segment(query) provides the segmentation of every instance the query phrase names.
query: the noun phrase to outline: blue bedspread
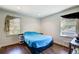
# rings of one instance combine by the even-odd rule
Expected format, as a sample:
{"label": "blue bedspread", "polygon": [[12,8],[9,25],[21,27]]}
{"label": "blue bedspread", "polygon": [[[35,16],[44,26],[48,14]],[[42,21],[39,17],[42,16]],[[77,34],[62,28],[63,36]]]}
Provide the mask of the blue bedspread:
{"label": "blue bedspread", "polygon": [[24,32],[24,38],[25,42],[29,45],[27,46],[37,48],[43,47],[47,45],[52,41],[52,37],[47,35],[42,35],[38,33],[31,33],[31,34],[26,32],[25,34]]}

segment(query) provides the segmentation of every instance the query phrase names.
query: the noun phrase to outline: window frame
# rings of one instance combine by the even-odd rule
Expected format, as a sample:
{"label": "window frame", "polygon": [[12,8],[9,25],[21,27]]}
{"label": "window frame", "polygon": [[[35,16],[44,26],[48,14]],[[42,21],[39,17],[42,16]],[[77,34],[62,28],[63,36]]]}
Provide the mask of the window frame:
{"label": "window frame", "polygon": [[[19,19],[19,33],[13,33],[11,34],[10,32],[11,31],[9,26],[9,29],[10,30],[8,33],[9,35],[13,35],[17,35],[21,33],[21,24],[20,26],[21,22],[20,20],[22,19],[18,17],[13,18],[15,19]],[[12,19],[11,19],[12,21],[14,20]],[[9,25],[10,27],[10,22]],[[15,23],[15,20],[14,21]],[[14,26],[15,28],[15,25]],[[15,31],[15,30],[14,29],[14,31]]]}
{"label": "window frame", "polygon": [[[76,31],[77,31],[76,27],[77,23],[76,20],[78,19],[62,19],[60,22],[60,36],[67,37],[76,37],[77,36]],[[61,28],[61,25],[62,21],[66,20],[64,21],[69,20],[74,20],[75,22],[75,33],[71,35],[70,35],[64,34],[66,35],[62,34],[63,32]],[[64,33],[66,33],[65,31]],[[68,33],[68,32],[67,31],[67,33]],[[71,32],[70,31],[70,33],[71,33]]]}
{"label": "window frame", "polygon": [[[8,15],[5,16],[5,22],[4,22],[4,31],[6,33],[6,35],[18,35],[18,34],[21,34],[21,17],[18,16]],[[19,21],[16,24],[20,24],[16,26],[14,25],[15,27],[14,27],[15,29],[14,29],[14,32],[12,34],[10,34],[10,24],[12,24],[10,23],[10,20],[14,21],[12,19],[14,19],[15,22],[15,19],[19,19]],[[15,32],[15,30],[18,30],[18,32]],[[17,26],[20,26],[16,29]],[[18,28],[20,28],[18,29]],[[14,23],[15,24],[15,23]],[[14,32],[15,32],[15,33]]]}

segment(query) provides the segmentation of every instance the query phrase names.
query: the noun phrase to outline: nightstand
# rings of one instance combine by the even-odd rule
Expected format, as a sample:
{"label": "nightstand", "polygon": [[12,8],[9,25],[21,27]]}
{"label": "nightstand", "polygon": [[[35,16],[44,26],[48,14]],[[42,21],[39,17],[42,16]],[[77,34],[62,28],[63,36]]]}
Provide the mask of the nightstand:
{"label": "nightstand", "polygon": [[23,44],[24,43],[24,39],[23,34],[18,34],[20,42],[20,44]]}
{"label": "nightstand", "polygon": [[74,38],[69,44],[69,53],[70,55],[75,48],[79,48],[79,43],[75,42],[76,38]]}

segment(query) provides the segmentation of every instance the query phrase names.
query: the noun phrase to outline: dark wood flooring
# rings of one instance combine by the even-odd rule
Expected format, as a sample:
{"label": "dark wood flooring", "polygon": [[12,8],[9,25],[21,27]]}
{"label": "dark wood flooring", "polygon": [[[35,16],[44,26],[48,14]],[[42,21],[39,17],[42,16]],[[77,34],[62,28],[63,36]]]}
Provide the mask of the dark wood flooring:
{"label": "dark wood flooring", "polygon": [[[31,54],[30,50],[29,50],[25,44],[16,44],[12,45],[0,48],[0,54]],[[47,49],[42,52],[41,54],[68,54],[68,48],[61,46],[57,44],[54,44],[54,45]]]}

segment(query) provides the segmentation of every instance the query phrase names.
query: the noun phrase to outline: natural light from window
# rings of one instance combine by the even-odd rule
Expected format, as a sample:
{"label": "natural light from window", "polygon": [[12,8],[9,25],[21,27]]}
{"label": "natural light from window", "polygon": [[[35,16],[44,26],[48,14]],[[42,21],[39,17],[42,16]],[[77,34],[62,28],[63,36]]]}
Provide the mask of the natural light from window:
{"label": "natural light from window", "polygon": [[74,19],[66,19],[61,21],[61,25],[59,26],[61,26],[60,35],[63,36],[67,36],[71,37],[76,36],[76,20]]}
{"label": "natural light from window", "polygon": [[20,18],[15,18],[11,20],[10,21],[9,27],[10,25],[9,30],[10,28],[9,34],[12,35],[16,34],[20,34]]}

